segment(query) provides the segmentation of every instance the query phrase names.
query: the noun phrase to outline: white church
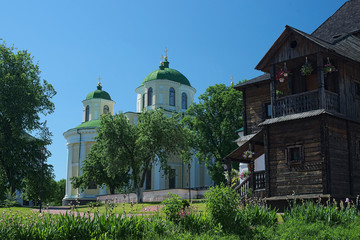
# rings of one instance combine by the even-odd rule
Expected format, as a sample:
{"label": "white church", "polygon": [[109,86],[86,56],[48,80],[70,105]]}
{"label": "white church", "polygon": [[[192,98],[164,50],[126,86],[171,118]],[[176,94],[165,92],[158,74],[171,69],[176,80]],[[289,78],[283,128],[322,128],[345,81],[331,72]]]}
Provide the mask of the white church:
{"label": "white church", "polygon": [[[66,193],[62,203],[65,204],[76,199],[83,202],[96,200],[98,196],[110,194],[108,190],[105,186],[89,186],[83,191],[78,188],[73,188],[71,184],[71,178],[82,175],[82,165],[95,141],[97,134],[97,129],[100,125],[100,115],[108,113],[114,114],[114,108],[115,102],[106,91],[103,90],[99,78],[99,83],[96,90],[88,94],[83,102],[83,112],[82,123],[76,127],[68,130],[63,134],[67,142],[67,153],[68,151],[67,165]],[[136,124],[138,116],[141,112],[152,109],[161,108],[169,112],[185,112],[190,104],[192,104],[196,90],[191,85],[188,79],[177,70],[169,68],[169,63],[166,56],[165,61],[161,62],[159,68],[147,75],[139,87],[135,89],[137,97],[136,106],[136,112],[125,112],[130,122]],[[204,164],[200,164],[194,156],[190,167],[184,163],[180,157],[176,156],[169,160],[168,163],[171,168],[171,177],[165,175],[158,164],[154,163],[146,176],[146,180],[144,184],[144,191],[148,191],[170,189],[188,189],[190,184],[190,188],[197,189],[213,185],[210,177]]]}

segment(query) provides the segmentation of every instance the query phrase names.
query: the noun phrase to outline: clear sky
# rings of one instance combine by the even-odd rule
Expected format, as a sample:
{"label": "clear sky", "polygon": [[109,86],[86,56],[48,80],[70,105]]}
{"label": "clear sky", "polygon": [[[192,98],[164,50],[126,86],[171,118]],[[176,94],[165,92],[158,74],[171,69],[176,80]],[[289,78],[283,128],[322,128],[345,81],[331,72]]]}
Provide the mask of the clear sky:
{"label": "clear sky", "polygon": [[89,92],[96,90],[99,74],[102,79],[103,90],[107,91],[115,102],[115,112],[136,111],[136,97],[135,90],[147,75],[158,68],[161,56],[167,46],[170,67],[182,72],[189,80],[192,86],[197,89],[196,99],[209,86],[219,83],[230,84],[230,78],[234,75],[234,82],[255,77],[262,74],[254,68],[288,24],[307,33],[311,33],[343,4],[346,0],[227,0],[202,0],[160,1],[150,0],[136,1],[106,0],[102,1],[84,0],[4,1],[0,4],[0,38],[19,49],[26,49],[31,52],[42,71],[41,77],[47,80],[55,87],[57,94],[53,99],[56,108],[53,114],[45,117],[53,134],[53,143],[49,148],[53,155],[48,162],[54,166],[56,179],[66,178],[67,150],[63,132],[82,123],[82,102]]}

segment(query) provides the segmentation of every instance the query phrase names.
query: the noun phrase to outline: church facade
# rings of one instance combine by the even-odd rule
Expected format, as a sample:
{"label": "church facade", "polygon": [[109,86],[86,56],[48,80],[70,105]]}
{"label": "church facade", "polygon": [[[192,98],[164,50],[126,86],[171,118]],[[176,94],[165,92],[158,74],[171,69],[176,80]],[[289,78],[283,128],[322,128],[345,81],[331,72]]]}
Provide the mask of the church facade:
{"label": "church facade", "polygon": [[[76,127],[68,130],[63,134],[67,142],[67,151],[68,153],[67,162],[66,194],[63,200],[64,205],[71,201],[77,199],[82,202],[93,201],[100,195],[105,195],[110,193],[105,186],[89,186],[84,190],[72,187],[70,178],[82,175],[82,165],[95,141],[97,134],[97,129],[100,125],[100,116],[107,113],[114,114],[114,107],[115,103],[107,92],[103,90],[100,81],[96,90],[88,94],[85,100],[82,101],[83,105],[83,112],[82,123]],[[185,112],[188,106],[192,104],[196,90],[191,85],[187,78],[177,70],[169,68],[169,63],[166,56],[165,61],[161,63],[158,69],[149,74],[135,91],[137,95],[136,102],[136,112],[125,112],[131,123],[136,124],[139,114],[144,111],[152,109],[161,108],[165,110],[169,115],[174,112]],[[168,160],[168,164],[171,168],[171,177],[165,175],[161,169],[159,164],[154,163],[146,175],[144,186],[145,191],[169,189],[190,188],[196,189],[209,186],[213,184],[204,164],[200,164],[194,155],[191,165],[185,164],[179,156],[175,156]]]}

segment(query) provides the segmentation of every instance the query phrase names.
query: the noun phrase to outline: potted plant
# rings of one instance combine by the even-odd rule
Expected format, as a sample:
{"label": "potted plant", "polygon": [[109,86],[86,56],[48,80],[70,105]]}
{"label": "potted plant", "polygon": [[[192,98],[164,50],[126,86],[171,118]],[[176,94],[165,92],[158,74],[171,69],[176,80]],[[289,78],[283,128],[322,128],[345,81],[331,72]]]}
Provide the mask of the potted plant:
{"label": "potted plant", "polygon": [[246,151],[242,153],[244,154],[242,155],[244,159],[249,159],[253,157],[254,156],[254,152],[253,152],[249,150]]}
{"label": "potted plant", "polygon": [[278,72],[276,76],[276,80],[277,80],[282,83],[283,82],[288,79],[288,74],[287,70],[285,70],[281,69],[280,72]]}
{"label": "potted plant", "polygon": [[324,66],[324,70],[323,68],[324,74],[331,73],[337,71],[335,67],[333,66],[335,65],[332,65],[329,59],[330,58],[327,58],[327,62]]}
{"label": "potted plant", "polygon": [[306,58],[305,64],[301,67],[300,71],[303,76],[306,76],[311,75],[312,71],[313,73],[313,68],[311,64],[311,63],[308,62],[307,57]]}

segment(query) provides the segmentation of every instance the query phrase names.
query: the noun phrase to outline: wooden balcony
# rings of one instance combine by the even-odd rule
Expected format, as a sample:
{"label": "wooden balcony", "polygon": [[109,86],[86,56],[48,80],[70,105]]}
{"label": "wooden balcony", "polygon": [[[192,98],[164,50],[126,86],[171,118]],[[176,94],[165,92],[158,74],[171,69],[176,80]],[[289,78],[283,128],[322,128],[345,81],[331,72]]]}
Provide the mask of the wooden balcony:
{"label": "wooden balcony", "polygon": [[241,183],[240,183],[233,188],[238,192],[239,192],[240,196],[243,197],[248,194],[250,187],[254,193],[257,190],[265,190],[265,171],[256,171],[248,177]]}
{"label": "wooden balcony", "polygon": [[300,113],[314,110],[323,109],[327,110],[331,112],[339,112],[339,99],[338,94],[325,90],[325,96],[324,107],[320,106],[319,91],[314,89],[313,91],[303,92],[304,93],[295,94],[283,97],[276,99],[274,111],[274,117],[277,117]]}

